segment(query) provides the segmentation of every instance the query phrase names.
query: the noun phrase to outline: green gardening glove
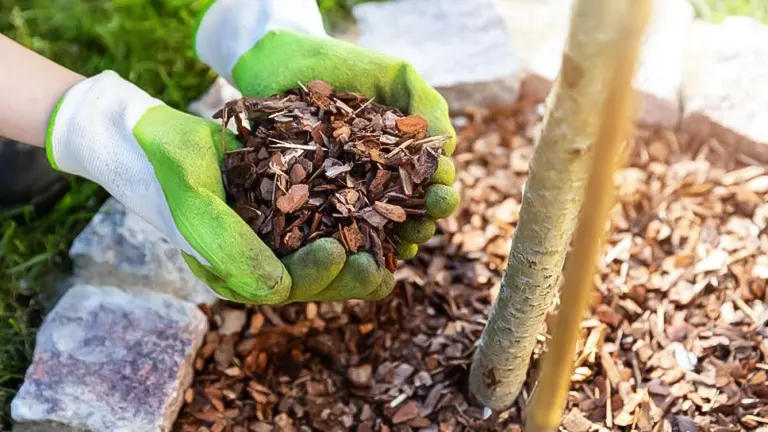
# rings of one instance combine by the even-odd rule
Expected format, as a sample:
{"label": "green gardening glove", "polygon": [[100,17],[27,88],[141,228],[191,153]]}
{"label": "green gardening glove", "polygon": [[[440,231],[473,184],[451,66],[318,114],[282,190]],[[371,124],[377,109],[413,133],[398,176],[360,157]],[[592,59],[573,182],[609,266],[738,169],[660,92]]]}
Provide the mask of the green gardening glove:
{"label": "green gardening glove", "polygon": [[[220,125],[170,108],[112,72],[107,71],[74,85],[60,101],[50,120],[46,146],[51,164],[60,170],[87,178],[99,184],[129,209],[154,226],[182,251],[186,260],[197,276],[208,284],[220,297],[235,301],[260,304],[277,304],[285,302],[291,294],[292,285],[290,275],[280,261],[241,218],[226,204],[220,169],[223,154]],[[232,134],[228,134],[228,147],[232,148],[237,144]]]}
{"label": "green gardening glove", "polygon": [[[172,109],[111,71],[107,71],[74,85],[60,101],[50,120],[46,143],[49,160],[56,169],[87,178],[99,184],[132,211],[154,226],[181,250],[186,261],[196,276],[205,282],[219,297],[238,302],[257,304],[282,304],[293,301],[338,300],[353,298],[378,299],[390,292],[394,282],[391,274],[375,264],[369,255],[361,254],[347,258],[345,249],[333,239],[322,239],[284,259],[285,266],[226,202],[220,169],[223,156],[221,125]],[[349,292],[350,280],[362,280],[367,289]],[[226,132],[227,149],[232,150],[239,146],[233,135]],[[294,285],[286,265],[303,283]]]}
{"label": "green gardening glove", "polygon": [[[314,1],[285,2],[266,0],[243,2],[236,0],[219,0],[212,5],[202,17],[196,36],[196,51],[198,56],[248,97],[265,97],[282,92],[312,80],[325,80],[337,90],[359,92],[383,104],[393,106],[411,114],[419,114],[428,121],[430,135],[450,135],[443,152],[450,157],[455,147],[455,132],[451,124],[446,101],[406,62],[328,37],[324,31]],[[359,253],[342,262],[342,254],[333,266],[322,267],[306,264],[327,255],[330,249],[343,251],[343,247],[334,240],[326,240],[308,245],[283,261],[293,279],[294,293],[314,293],[309,297],[319,300],[341,300],[351,298],[375,299],[387,295],[395,281],[387,270],[378,269],[369,253]],[[417,245],[430,239],[435,233],[435,219],[449,216],[458,205],[458,194],[452,187],[456,170],[448,157],[441,157],[431,185],[426,191],[425,204],[428,217],[410,218],[399,227],[400,246],[399,259],[410,259],[417,253]],[[322,288],[323,283],[339,265],[343,269],[329,286]],[[298,300],[306,300],[310,298],[293,297]]]}

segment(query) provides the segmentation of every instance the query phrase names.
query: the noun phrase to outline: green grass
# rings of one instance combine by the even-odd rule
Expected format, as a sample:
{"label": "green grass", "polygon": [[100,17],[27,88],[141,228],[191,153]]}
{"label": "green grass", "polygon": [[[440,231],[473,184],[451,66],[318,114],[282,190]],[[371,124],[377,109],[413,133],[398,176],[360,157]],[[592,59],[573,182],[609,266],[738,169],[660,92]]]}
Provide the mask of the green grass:
{"label": "green grass", "polygon": [[35,217],[34,212],[28,207],[0,213],[0,267],[2,271],[0,278],[0,408],[0,431],[8,418],[6,409],[21,380],[32,353],[35,330],[40,322],[40,303],[36,295],[52,285],[57,274],[68,270],[66,252],[73,238],[89,220],[106,196],[95,184],[78,179],[72,179],[72,190],[45,217]]}
{"label": "green grass", "polygon": [[[191,45],[193,28],[198,13],[208,0],[0,0],[0,31],[58,63],[87,76],[110,68],[175,108],[183,108],[208,87],[216,76],[194,58]],[[81,179],[72,179],[71,190],[50,213],[36,216],[30,207],[0,214],[0,431],[9,425],[8,406],[19,385],[32,354],[35,331],[40,322],[40,305],[36,295],[51,286],[55,274],[68,270],[67,253],[69,245],[107,196],[97,186]]]}
{"label": "green grass", "polygon": [[690,0],[696,11],[698,16],[704,19],[717,22],[730,15],[741,15],[750,16],[768,23],[768,0]]}
{"label": "green grass", "polygon": [[317,0],[319,9],[324,19],[326,27],[330,30],[340,30],[351,21],[351,9],[354,5],[367,2],[380,1],[388,1],[386,0]]}
{"label": "green grass", "polygon": [[111,69],[172,106],[182,109],[193,98],[200,94],[215,78],[214,74],[196,60],[192,51],[191,38],[197,14],[208,0],[117,0],[113,1],[95,0],[0,0],[0,31],[49,58],[86,76],[95,74],[107,69]]}

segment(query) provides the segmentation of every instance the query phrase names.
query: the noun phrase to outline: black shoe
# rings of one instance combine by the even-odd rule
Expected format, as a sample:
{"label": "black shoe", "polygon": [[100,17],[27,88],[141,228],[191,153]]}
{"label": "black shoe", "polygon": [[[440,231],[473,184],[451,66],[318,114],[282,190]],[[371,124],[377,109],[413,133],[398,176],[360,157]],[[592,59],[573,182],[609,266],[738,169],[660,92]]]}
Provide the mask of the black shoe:
{"label": "black shoe", "polygon": [[47,159],[45,149],[24,144],[0,137],[0,209],[5,210],[32,204],[39,210],[46,211],[53,207],[68,189],[69,183],[64,175],[51,167]]}

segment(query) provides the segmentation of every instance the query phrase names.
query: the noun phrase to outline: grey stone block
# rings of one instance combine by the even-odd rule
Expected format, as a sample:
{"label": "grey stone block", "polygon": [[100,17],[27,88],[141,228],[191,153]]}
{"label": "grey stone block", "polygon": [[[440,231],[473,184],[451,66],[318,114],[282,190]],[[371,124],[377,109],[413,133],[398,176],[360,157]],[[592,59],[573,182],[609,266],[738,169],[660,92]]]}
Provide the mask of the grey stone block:
{"label": "grey stone block", "polygon": [[507,27],[512,47],[524,71],[528,70],[541,49],[552,40],[564,40],[570,23],[570,9],[572,0],[500,0],[500,4],[502,15]]}
{"label": "grey stone block", "polygon": [[122,204],[111,197],[92,220],[75,240],[69,252],[75,266],[75,277],[79,282],[87,284],[116,286],[128,290],[144,290],[167,293],[198,304],[214,302],[216,298],[206,285],[194,276],[183,259],[180,250],[162,234],[138,216],[126,210]]}
{"label": "grey stone block", "polygon": [[502,17],[497,0],[478,0],[468,1],[446,0],[396,0],[380,3],[376,2],[359,4],[353,8],[353,14],[358,23],[358,41],[361,46],[401,58],[411,63],[427,82],[441,92],[453,110],[461,110],[467,107],[510,103],[516,101],[520,75],[520,67],[511,47],[506,26]]}
{"label": "grey stone block", "polygon": [[47,430],[109,432],[169,431],[183,402],[183,393],[192,381],[194,357],[209,326],[205,315],[193,304],[165,294],[149,293],[128,293],[113,287],[85,285],[79,285],[70,289],[46,318],[38,333],[33,362],[26,373],[25,380],[11,406],[12,417],[17,424],[15,430],[28,431]]}
{"label": "grey stone block", "polygon": [[682,127],[686,131],[704,137],[716,137],[731,154],[742,152],[760,163],[768,163],[768,123],[765,118],[768,112],[768,27],[749,17],[729,17],[719,24],[696,22],[690,31],[685,59],[684,77],[682,91],[685,116]]}

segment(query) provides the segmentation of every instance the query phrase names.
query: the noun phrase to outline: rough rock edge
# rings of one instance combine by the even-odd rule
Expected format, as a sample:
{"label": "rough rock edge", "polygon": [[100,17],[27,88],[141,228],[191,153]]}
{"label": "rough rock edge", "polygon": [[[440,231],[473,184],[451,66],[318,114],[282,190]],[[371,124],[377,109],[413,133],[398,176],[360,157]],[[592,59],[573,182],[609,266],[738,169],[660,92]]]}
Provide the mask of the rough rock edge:
{"label": "rough rock edge", "polygon": [[[68,253],[74,264],[74,284],[108,285],[117,287],[125,291],[142,291],[167,293],[177,298],[199,304],[212,304],[217,298],[209,288],[192,273],[183,260],[178,249],[164,236],[138,216],[131,213],[116,199],[110,198],[105,202],[91,221],[75,240]],[[114,262],[116,258],[124,258],[131,255],[131,247],[138,249],[142,259],[148,260],[129,266]],[[145,247],[136,247],[137,243]],[[147,261],[155,260],[154,264]],[[104,244],[104,239],[110,243]]]}
{"label": "rough rock edge", "polygon": [[[193,333],[196,326],[199,336],[193,336],[192,345],[186,349],[186,354],[179,365],[177,376],[178,385],[175,392],[168,394],[162,406],[161,416],[156,417],[161,423],[153,425],[151,430],[165,432],[171,430],[184,402],[184,392],[191,385],[194,374],[194,361],[208,330],[208,319],[198,308],[189,302],[165,293],[153,293],[147,292],[141,293],[127,292],[117,287],[109,286],[97,286],[86,284],[81,284],[72,287],[65,295],[72,293],[79,287],[83,289],[96,289],[113,290],[118,293],[149,304],[158,301],[168,301],[177,303],[192,313],[186,323]],[[12,408],[12,414],[14,421],[13,432],[91,432],[96,430],[86,427],[68,425],[61,422],[47,419],[32,419],[28,421],[18,419],[18,415]],[[11,405],[23,403],[18,395],[23,395],[23,388],[27,381],[25,376],[25,381]],[[30,373],[39,354],[36,348],[32,364],[26,373]],[[47,324],[44,322],[41,330]]]}

